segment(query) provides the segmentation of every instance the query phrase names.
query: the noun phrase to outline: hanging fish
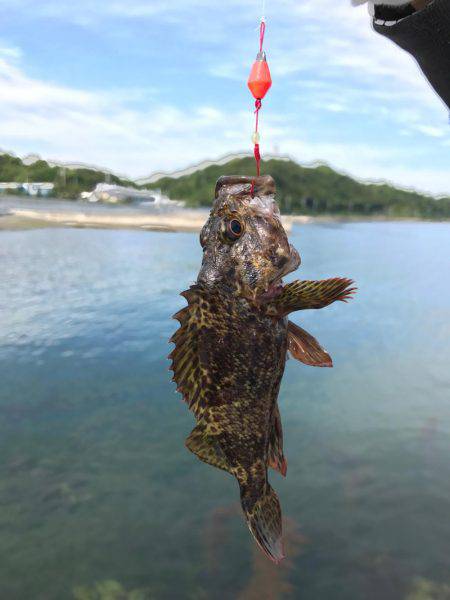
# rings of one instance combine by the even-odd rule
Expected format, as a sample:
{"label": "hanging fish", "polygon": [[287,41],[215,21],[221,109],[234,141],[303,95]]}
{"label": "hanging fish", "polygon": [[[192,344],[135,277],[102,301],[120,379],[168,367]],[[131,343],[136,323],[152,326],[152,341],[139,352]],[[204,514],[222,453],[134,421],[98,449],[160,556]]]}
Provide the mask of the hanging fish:
{"label": "hanging fish", "polygon": [[278,498],[268,481],[268,466],[286,476],[287,464],[283,452],[282,428],[277,399],[288,350],[294,358],[310,366],[332,367],[331,357],[310,334],[286,318],[293,311],[324,307],[338,300],[347,301],[354,291],[351,279],[338,278],[319,281],[297,281],[284,285],[281,278],[300,267],[300,255],[289,243],[274,199],[275,185],[271,176],[256,177],[221,177],[217,182],[213,207],[200,235],[203,259],[197,282],[182,294],[189,304],[174,316],[181,325],[170,340],[176,345],[170,356],[175,383],[198,422],[186,441],[186,447],[204,462],[233,474],[239,485],[242,508],[250,530],[263,551],[276,563],[283,559],[281,511]]}

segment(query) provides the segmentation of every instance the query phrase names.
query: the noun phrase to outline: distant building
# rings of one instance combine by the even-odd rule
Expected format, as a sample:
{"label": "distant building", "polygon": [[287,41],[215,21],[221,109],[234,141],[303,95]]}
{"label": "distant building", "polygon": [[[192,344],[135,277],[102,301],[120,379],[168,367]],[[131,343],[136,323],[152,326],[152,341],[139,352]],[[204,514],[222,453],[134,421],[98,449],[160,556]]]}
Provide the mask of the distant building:
{"label": "distant building", "polygon": [[53,192],[54,188],[54,184],[45,182],[34,182],[30,183],[28,182],[24,183],[20,182],[0,182],[0,192],[7,193],[17,193],[19,192],[27,195],[34,196],[49,196]]}
{"label": "distant building", "polygon": [[23,184],[23,188],[26,193],[31,196],[49,196],[53,192],[54,188],[54,184],[45,182],[39,183],[29,183]]}
{"label": "distant building", "polygon": [[0,182],[0,192],[6,193],[9,192],[13,193],[19,191],[23,191],[23,185],[22,183],[12,182]]}
{"label": "distant building", "polygon": [[162,194],[160,190],[143,190],[104,183],[99,183],[92,192],[81,192],[81,198],[90,202],[101,202],[117,204],[118,203],[134,203],[158,205],[179,205],[180,202],[172,201],[167,197]]}

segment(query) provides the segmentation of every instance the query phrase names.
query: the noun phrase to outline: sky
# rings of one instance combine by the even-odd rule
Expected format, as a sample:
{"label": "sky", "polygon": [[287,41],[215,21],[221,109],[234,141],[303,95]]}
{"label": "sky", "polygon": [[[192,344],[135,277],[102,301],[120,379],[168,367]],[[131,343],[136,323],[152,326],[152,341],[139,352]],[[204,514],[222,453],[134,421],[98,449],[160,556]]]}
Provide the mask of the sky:
{"label": "sky", "polygon": [[[221,2],[202,0],[38,0],[0,0],[0,149],[22,156],[35,152],[48,159],[93,164],[133,177],[144,177],[155,171],[169,171],[234,152],[250,151],[253,122],[252,98],[245,84],[258,48],[258,22],[262,13],[262,0],[228,0]],[[352,7],[349,0],[265,0],[267,25],[265,46],[274,84],[264,100],[260,123],[262,154],[283,153],[302,163],[320,161],[360,179],[387,180],[400,186],[450,196],[450,130],[448,110],[427,83],[411,57],[372,31],[366,6]]]}

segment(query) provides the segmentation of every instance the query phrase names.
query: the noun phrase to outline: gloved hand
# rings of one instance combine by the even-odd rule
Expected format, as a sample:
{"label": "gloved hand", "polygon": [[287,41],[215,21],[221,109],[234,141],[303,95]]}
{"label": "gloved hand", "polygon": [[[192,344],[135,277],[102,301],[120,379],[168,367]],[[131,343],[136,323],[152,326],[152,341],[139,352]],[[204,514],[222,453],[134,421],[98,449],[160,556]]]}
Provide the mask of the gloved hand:
{"label": "gloved hand", "polygon": [[377,5],[392,6],[394,7],[399,6],[403,6],[410,3],[416,10],[420,10],[426,7],[432,0],[413,0],[409,2],[408,0],[351,0],[354,6],[363,4],[367,2],[371,5]]}
{"label": "gloved hand", "polygon": [[[397,6],[401,6],[407,4],[408,4],[408,0],[369,0],[369,2],[369,3],[374,4],[380,5]],[[352,0],[352,4],[354,5],[358,5],[366,3],[368,0]]]}
{"label": "gloved hand", "polygon": [[372,20],[373,30],[391,40],[401,48],[413,56],[430,83],[449,109],[450,107],[450,54],[449,50],[450,30],[450,0],[350,0],[354,6],[367,4]]}

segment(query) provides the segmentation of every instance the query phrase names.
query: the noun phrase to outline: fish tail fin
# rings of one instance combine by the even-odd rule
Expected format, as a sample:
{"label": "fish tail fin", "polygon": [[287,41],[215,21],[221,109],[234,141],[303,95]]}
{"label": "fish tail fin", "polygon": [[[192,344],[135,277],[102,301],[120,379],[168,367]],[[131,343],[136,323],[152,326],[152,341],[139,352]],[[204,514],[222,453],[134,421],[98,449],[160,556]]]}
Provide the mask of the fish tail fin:
{"label": "fish tail fin", "polygon": [[285,558],[282,539],[282,531],[281,508],[277,495],[270,485],[266,484],[263,492],[255,501],[249,502],[246,498],[246,494],[242,495],[241,501],[243,510],[250,530],[259,546],[272,561],[277,564]]}

